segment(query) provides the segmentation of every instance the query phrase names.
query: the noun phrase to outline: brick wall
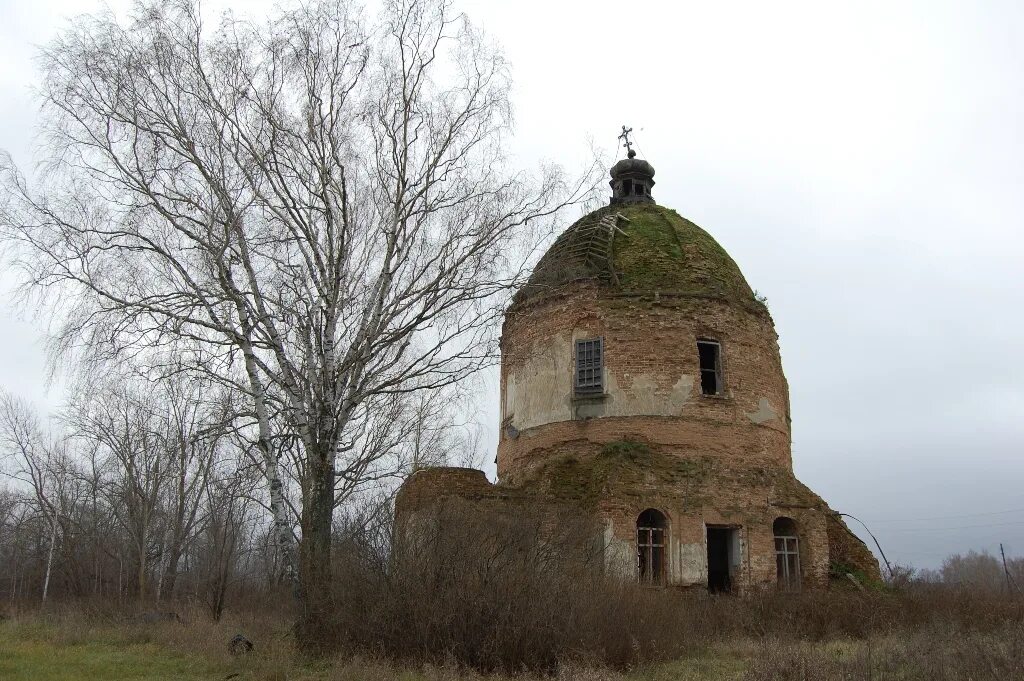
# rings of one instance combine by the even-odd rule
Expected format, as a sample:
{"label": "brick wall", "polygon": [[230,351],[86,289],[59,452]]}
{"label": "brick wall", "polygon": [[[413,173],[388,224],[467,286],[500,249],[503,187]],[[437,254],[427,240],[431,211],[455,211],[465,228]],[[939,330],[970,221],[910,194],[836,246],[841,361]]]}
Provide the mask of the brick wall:
{"label": "brick wall", "polygon": [[[642,433],[645,440],[674,447],[682,455],[713,454],[761,465],[766,459],[791,469],[788,388],[782,370],[776,335],[770,317],[762,311],[713,299],[663,295],[656,298],[604,293],[594,285],[581,283],[512,308],[506,316],[501,343],[502,426],[498,450],[498,477],[513,480],[546,456],[556,455],[566,445],[576,449],[587,442],[598,445]],[[604,337],[607,393],[595,407],[590,399],[583,415],[573,397],[572,338]],[[701,395],[697,338],[712,338],[722,343],[724,395],[711,397]],[[552,346],[558,346],[557,359],[564,360],[564,369],[554,374],[547,370]],[[544,415],[517,413],[517,409],[536,410],[539,401],[550,410]],[[540,401],[532,396],[537,393],[557,395],[557,399]]]}

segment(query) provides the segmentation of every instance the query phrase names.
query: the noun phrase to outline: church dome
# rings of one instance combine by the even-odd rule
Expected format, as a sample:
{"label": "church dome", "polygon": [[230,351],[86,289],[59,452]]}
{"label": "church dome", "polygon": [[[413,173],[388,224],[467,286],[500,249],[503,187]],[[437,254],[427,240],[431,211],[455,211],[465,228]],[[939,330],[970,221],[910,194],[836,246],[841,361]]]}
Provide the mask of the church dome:
{"label": "church dome", "polygon": [[527,283],[514,297],[516,306],[567,284],[586,281],[598,284],[610,293],[649,295],[658,294],[682,295],[720,300],[741,305],[755,311],[764,311],[735,262],[710,234],[672,210],[654,203],[639,202],[613,204],[589,213],[563,232],[540,260]]}

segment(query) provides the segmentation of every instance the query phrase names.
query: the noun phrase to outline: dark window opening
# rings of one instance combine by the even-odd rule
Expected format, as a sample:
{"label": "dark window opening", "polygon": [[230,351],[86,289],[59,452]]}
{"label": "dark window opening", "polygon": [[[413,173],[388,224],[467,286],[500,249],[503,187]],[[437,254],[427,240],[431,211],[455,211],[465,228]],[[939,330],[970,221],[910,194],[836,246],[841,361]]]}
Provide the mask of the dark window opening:
{"label": "dark window opening", "polygon": [[591,394],[603,392],[603,343],[601,338],[593,339],[577,340],[575,344],[576,354],[576,369],[575,392],[579,394]]}
{"label": "dark window opening", "polygon": [[644,584],[657,585],[664,585],[666,569],[665,563],[667,540],[667,524],[665,516],[655,509],[649,509],[641,513],[637,520],[637,553],[639,581]]}
{"label": "dark window opening", "polygon": [[634,187],[634,193],[637,195],[643,195],[644,193],[644,185],[640,183],[637,183]]}
{"label": "dark window opening", "polygon": [[701,390],[704,395],[718,395],[723,393],[723,385],[721,367],[721,346],[717,341],[707,340],[697,340],[701,378]]}
{"label": "dark window opening", "polygon": [[629,179],[625,179],[622,184],[623,190],[623,194],[627,196],[633,192],[633,182]]}
{"label": "dark window opening", "polygon": [[781,517],[774,520],[773,527],[777,568],[777,584],[780,589],[790,591],[796,591],[800,589],[801,579],[801,571],[799,549],[799,539],[796,524],[791,518]]}
{"label": "dark window opening", "polygon": [[738,566],[739,542],[738,530],[734,528],[709,526],[706,531],[707,545],[708,590],[712,593],[730,593],[733,588],[733,578],[734,566]]}

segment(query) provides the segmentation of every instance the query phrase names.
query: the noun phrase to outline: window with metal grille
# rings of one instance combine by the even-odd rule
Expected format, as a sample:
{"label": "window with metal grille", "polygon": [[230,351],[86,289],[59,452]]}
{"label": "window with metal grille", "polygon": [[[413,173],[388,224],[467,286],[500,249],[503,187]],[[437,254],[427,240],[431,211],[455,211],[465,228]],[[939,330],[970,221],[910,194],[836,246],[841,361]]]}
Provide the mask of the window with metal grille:
{"label": "window with metal grille", "polygon": [[640,514],[637,520],[637,546],[638,578],[641,583],[655,585],[663,585],[665,580],[666,528],[667,523],[664,515],[655,509],[649,509]]}
{"label": "window with metal grille", "polygon": [[580,394],[598,394],[603,392],[603,342],[601,338],[580,340],[575,341],[576,358],[575,393]]}
{"label": "window with metal grille", "polygon": [[697,341],[701,379],[701,390],[704,395],[718,395],[723,393],[723,386],[721,366],[721,346],[718,341],[702,339]]}
{"label": "window with metal grille", "polygon": [[795,591],[800,589],[801,575],[799,548],[799,539],[794,521],[788,518],[778,518],[773,524],[777,570],[777,583],[779,588],[784,590]]}

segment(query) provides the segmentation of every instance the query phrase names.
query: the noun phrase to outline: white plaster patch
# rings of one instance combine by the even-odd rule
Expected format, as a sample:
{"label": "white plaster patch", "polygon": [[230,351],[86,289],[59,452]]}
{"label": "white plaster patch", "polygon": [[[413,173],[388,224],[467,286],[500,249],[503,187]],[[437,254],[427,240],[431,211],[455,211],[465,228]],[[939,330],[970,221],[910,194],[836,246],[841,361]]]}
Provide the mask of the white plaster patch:
{"label": "white plaster patch", "polygon": [[678,406],[680,410],[684,406],[691,401],[695,382],[694,376],[683,374],[673,387],[673,404]]}
{"label": "white plaster patch", "polygon": [[683,375],[669,390],[659,386],[656,376],[651,374],[634,374],[627,390],[619,385],[616,372],[608,370],[607,375],[607,393],[611,397],[604,412],[604,416],[677,416],[688,401],[692,399],[693,376]]}
{"label": "white plaster patch", "polygon": [[776,411],[771,406],[767,398],[761,398],[758,405],[758,410],[754,412],[749,412],[745,414],[753,423],[760,424],[777,419],[778,415]]}
{"label": "white plaster patch", "polygon": [[673,576],[673,583],[685,585],[700,583],[706,581],[706,549],[704,543],[678,543],[677,559]]}
{"label": "white plaster patch", "polygon": [[636,558],[635,549],[632,542],[616,538],[614,534],[614,524],[610,519],[605,522],[604,537],[606,574],[618,576],[623,579],[636,579]]}
{"label": "white plaster patch", "polygon": [[564,335],[557,335],[544,345],[538,344],[533,347],[527,361],[509,374],[506,381],[505,398],[505,413],[512,416],[512,423],[520,431],[549,423],[568,420],[572,418],[569,401],[572,382],[572,341]]}

